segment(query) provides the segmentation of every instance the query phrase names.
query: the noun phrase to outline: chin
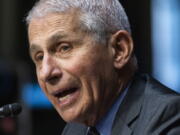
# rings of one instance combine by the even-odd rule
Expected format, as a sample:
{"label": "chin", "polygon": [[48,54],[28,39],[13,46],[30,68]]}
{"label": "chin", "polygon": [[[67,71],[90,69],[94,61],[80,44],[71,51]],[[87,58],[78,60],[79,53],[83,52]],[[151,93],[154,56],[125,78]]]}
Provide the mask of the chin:
{"label": "chin", "polygon": [[69,115],[63,116],[60,114],[61,117],[64,121],[68,123],[70,122],[83,123],[79,120],[80,119],[75,116]]}
{"label": "chin", "polygon": [[70,112],[66,111],[61,112],[63,111],[58,111],[60,116],[61,116],[62,119],[66,122],[77,122],[77,121],[79,118],[78,114],[75,114],[75,112],[71,111]]}

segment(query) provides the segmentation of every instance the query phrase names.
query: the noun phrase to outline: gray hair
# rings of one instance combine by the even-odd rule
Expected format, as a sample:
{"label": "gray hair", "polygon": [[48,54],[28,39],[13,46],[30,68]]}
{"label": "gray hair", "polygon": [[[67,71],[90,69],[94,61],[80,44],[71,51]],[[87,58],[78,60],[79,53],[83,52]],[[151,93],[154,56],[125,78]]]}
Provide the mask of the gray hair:
{"label": "gray hair", "polygon": [[[29,24],[32,19],[39,18],[46,16],[47,14],[54,13],[65,13],[71,10],[72,9],[77,9],[81,11],[80,21],[82,29],[89,33],[93,33],[93,35],[95,39],[95,41],[103,43],[103,44],[107,42],[107,37],[108,39],[110,34],[113,34],[119,30],[125,30],[131,34],[131,30],[127,15],[126,14],[123,7],[122,6],[118,0],[39,0],[34,6],[26,18],[26,23]],[[135,55],[133,55],[130,61],[130,65],[134,68],[132,69],[135,70],[138,68],[137,60]]]}
{"label": "gray hair", "polygon": [[80,17],[80,22],[86,31],[90,32],[95,34],[97,39],[102,41],[104,39],[108,37],[108,34],[116,32],[119,30],[125,30],[131,33],[130,25],[128,19],[128,18],[122,6],[119,2],[118,0],[39,0],[32,9],[29,13],[26,19],[27,24],[29,24],[32,19],[35,18],[39,18],[44,16],[50,13],[66,12],[70,10],[71,9],[79,9],[83,13]]}

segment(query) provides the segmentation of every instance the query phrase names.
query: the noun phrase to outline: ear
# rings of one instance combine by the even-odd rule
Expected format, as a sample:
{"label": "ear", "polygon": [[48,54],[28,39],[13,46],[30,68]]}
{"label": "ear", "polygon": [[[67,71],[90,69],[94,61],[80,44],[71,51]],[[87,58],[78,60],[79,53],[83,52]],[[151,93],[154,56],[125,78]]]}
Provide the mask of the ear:
{"label": "ear", "polygon": [[114,67],[119,69],[123,67],[129,60],[131,57],[133,50],[133,41],[130,34],[126,31],[125,30],[121,30],[119,31],[114,34],[113,35],[111,39],[111,46],[113,50],[114,62]]}

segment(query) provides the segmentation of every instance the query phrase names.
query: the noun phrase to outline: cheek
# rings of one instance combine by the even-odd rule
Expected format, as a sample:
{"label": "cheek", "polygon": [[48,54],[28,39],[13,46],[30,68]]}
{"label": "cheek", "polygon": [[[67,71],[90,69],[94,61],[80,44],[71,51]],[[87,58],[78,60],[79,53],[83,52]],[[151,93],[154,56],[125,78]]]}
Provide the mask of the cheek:
{"label": "cheek", "polygon": [[38,82],[42,90],[46,95],[46,97],[47,95],[48,97],[46,88],[45,83],[42,83],[44,82],[38,79]]}
{"label": "cheek", "polygon": [[49,94],[47,88],[46,89],[46,84],[42,81],[38,79],[38,82],[41,88],[41,89],[46,96],[49,100],[51,103],[55,105],[55,101],[53,97]]}
{"label": "cheek", "polygon": [[95,69],[96,66],[94,66],[95,64],[91,62],[91,61],[84,57],[85,58],[80,57],[82,58],[75,58],[66,64],[64,67],[65,70],[74,76],[78,77],[79,78],[83,76],[86,76],[92,74]]}
{"label": "cheek", "polygon": [[95,61],[88,57],[77,57],[72,60],[72,61],[65,65],[64,70],[70,74],[78,79],[81,83],[84,89],[83,91],[86,96],[91,95],[92,95],[92,93],[95,88],[94,88],[95,86],[97,90],[98,80],[99,77],[100,79],[100,72],[98,72],[98,68],[97,70],[98,65]]}
{"label": "cheek", "polygon": [[48,93],[47,91],[45,82],[40,79],[40,72],[36,70],[37,80],[43,92],[48,96],[47,92]]}

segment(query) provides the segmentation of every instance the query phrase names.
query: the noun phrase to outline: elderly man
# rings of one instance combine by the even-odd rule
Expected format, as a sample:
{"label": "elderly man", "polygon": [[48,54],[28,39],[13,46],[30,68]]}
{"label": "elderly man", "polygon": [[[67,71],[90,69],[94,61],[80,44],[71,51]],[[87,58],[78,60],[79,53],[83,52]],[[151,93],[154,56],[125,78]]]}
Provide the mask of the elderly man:
{"label": "elderly man", "polygon": [[86,135],[90,134],[113,135],[180,135],[180,96],[162,85],[147,75],[141,75],[137,73],[137,65],[136,58],[133,52],[133,41],[131,37],[131,31],[127,16],[118,0],[39,0],[29,13],[27,18],[29,42],[30,42],[30,54],[34,63],[35,62],[38,81],[44,92],[62,118],[68,123],[63,132],[63,135]]}

